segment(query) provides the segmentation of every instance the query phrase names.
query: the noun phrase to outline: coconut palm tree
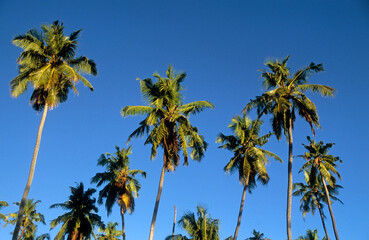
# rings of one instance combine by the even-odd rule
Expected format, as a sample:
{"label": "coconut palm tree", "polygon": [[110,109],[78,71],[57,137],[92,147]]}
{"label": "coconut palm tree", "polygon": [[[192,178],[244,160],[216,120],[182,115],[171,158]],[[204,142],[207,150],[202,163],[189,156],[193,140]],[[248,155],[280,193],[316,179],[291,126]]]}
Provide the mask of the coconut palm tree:
{"label": "coconut palm tree", "polygon": [[212,219],[208,213],[206,209],[200,206],[197,206],[197,220],[194,213],[189,212],[182,216],[178,223],[188,234],[191,237],[189,238],[181,235],[169,236],[165,240],[188,240],[186,239],[193,240],[219,240],[219,223],[220,223],[219,219]]}
{"label": "coconut palm tree", "polygon": [[287,234],[288,240],[292,240],[291,226],[292,186],[293,181],[292,176],[293,150],[293,136],[292,132],[296,116],[296,112],[309,123],[312,131],[314,134],[314,127],[320,127],[316,106],[304,93],[309,90],[315,93],[319,93],[323,96],[333,96],[335,89],[328,86],[308,83],[308,79],[313,73],[317,73],[323,71],[323,65],[312,63],[308,66],[298,70],[295,74],[291,74],[287,64],[289,56],[281,61],[277,60],[273,61],[269,61],[265,64],[269,69],[269,71],[263,71],[261,76],[263,79],[263,85],[268,90],[247,104],[244,111],[249,111],[254,108],[257,108],[258,118],[265,114],[272,114],[272,127],[279,141],[283,133],[286,136],[288,145],[288,176],[287,199],[286,219],[287,225]]}
{"label": "coconut palm tree", "polygon": [[[24,217],[22,218],[21,229],[19,236],[16,236],[18,240],[22,239],[26,239],[33,235],[36,231],[37,227],[35,223],[41,223],[45,225],[45,220],[44,215],[36,211],[36,205],[42,201],[39,200],[34,202],[34,199],[28,199],[26,202],[24,210]],[[10,224],[15,225],[17,221],[19,213],[20,212],[15,212],[17,213],[12,213],[7,216],[6,224],[4,227],[8,224]],[[21,204],[17,201],[14,205],[18,206]]]}
{"label": "coconut palm tree", "polygon": [[[323,203],[328,203],[324,187],[322,183],[321,177],[317,175],[312,175],[309,169],[304,171],[304,176],[306,184],[304,183],[296,183],[293,185],[293,189],[296,190],[293,194],[295,196],[301,196],[300,205],[300,209],[303,214],[303,218],[305,218],[306,214],[311,212],[313,216],[317,208],[318,209],[321,219],[324,231],[325,231],[326,239],[328,240],[330,239],[326,228],[324,218],[325,220],[325,215],[323,211]],[[336,183],[334,187],[328,186],[329,195],[332,200],[338,201],[342,203],[342,201],[336,197],[339,188],[343,188]]]}
{"label": "coconut palm tree", "polygon": [[317,229],[313,230],[315,231],[309,230],[308,229],[305,236],[299,236],[298,239],[295,240],[319,240],[318,234],[318,230]]}
{"label": "coconut palm tree", "polygon": [[102,204],[105,198],[105,207],[106,207],[108,216],[111,214],[113,205],[117,202],[120,207],[120,210],[122,222],[122,232],[123,240],[125,240],[125,228],[124,215],[127,210],[130,214],[134,211],[135,203],[134,198],[137,198],[141,185],[135,177],[138,173],[145,177],[147,176],[145,171],[129,168],[129,156],[131,153],[131,147],[120,149],[117,145],[115,156],[108,153],[102,154],[98,161],[98,165],[101,166],[106,167],[106,171],[102,173],[98,173],[92,178],[91,182],[97,184],[98,188],[105,183],[107,183],[99,193],[98,203]]}
{"label": "coconut palm tree", "polygon": [[132,138],[148,134],[145,144],[151,144],[151,160],[156,156],[158,146],[162,147],[164,151],[163,158],[163,166],[161,172],[159,184],[150,230],[149,240],[153,240],[155,224],[163,185],[165,171],[174,171],[179,164],[179,153],[182,149],[184,160],[184,165],[188,165],[188,154],[189,148],[193,148],[189,156],[195,160],[200,161],[204,155],[207,145],[202,136],[196,127],[192,126],[189,120],[189,116],[200,112],[207,108],[213,108],[213,105],[207,101],[198,101],[186,104],[183,104],[182,88],[181,84],[186,77],[185,73],[176,74],[170,64],[166,73],[166,77],[162,77],[157,73],[153,74],[157,80],[155,83],[149,78],[140,81],[141,89],[141,93],[147,102],[148,106],[126,106],[121,111],[122,117],[140,115],[146,115],[145,119],[141,121],[139,127],[129,136],[128,141]]}
{"label": "coconut palm tree", "polygon": [[264,233],[260,233],[258,230],[257,232],[254,228],[252,235],[253,233],[253,236],[249,238],[245,239],[248,240],[271,240],[269,239],[264,237]]}
{"label": "coconut palm tree", "polygon": [[258,119],[253,121],[245,115],[243,117],[237,116],[232,118],[232,122],[228,126],[234,134],[227,136],[221,133],[218,136],[216,142],[222,144],[219,148],[227,149],[233,152],[233,156],[224,168],[227,173],[238,172],[240,183],[244,186],[243,191],[237,223],[233,239],[237,240],[237,238],[240,226],[246,192],[247,188],[251,194],[251,190],[256,187],[256,180],[259,180],[262,184],[266,184],[269,180],[269,176],[266,169],[265,165],[268,161],[267,157],[272,157],[279,161],[283,162],[277,155],[261,148],[261,147],[267,143],[272,134],[270,133],[263,136],[259,136],[262,123],[262,121]]}
{"label": "coconut palm tree", "polygon": [[[9,206],[7,202],[3,201],[0,201],[0,209],[4,207],[8,207]],[[6,221],[6,216],[4,214],[0,213],[0,219],[4,221]]]}
{"label": "coconut palm tree", "polygon": [[50,225],[53,230],[57,225],[62,224],[62,226],[55,238],[55,240],[59,240],[63,239],[67,236],[67,240],[80,240],[89,238],[91,234],[95,237],[93,230],[95,226],[99,227],[103,227],[104,225],[101,220],[100,216],[96,214],[99,211],[95,205],[96,199],[91,196],[97,191],[89,187],[85,192],[83,183],[81,182],[75,187],[70,187],[71,191],[71,195],[69,196],[69,200],[63,203],[54,204],[49,207],[52,208],[61,208],[68,211],[68,212],[62,215],[51,221]]}
{"label": "coconut palm tree", "polygon": [[331,205],[331,196],[325,181],[327,181],[331,188],[336,188],[336,180],[335,175],[342,180],[342,179],[339,173],[336,169],[338,163],[342,163],[342,160],[329,154],[328,155],[330,148],[335,144],[331,143],[324,144],[323,141],[317,142],[308,136],[307,139],[309,141],[309,145],[302,144],[308,152],[305,152],[305,154],[298,157],[303,157],[306,161],[299,172],[309,170],[311,176],[317,175],[319,176],[324,187],[326,202],[328,206],[336,239],[339,239],[335,220],[333,212]]}
{"label": "coconut palm tree", "polygon": [[99,228],[99,230],[97,230],[103,234],[101,234],[97,235],[97,240],[119,240],[119,238],[117,237],[123,236],[123,232],[119,230],[118,230],[115,228],[119,225],[118,224],[117,222],[109,222],[105,228]]}
{"label": "coconut palm tree", "polygon": [[55,108],[61,103],[67,100],[69,90],[71,89],[78,94],[75,84],[80,81],[86,86],[93,90],[92,85],[81,74],[85,73],[95,75],[97,74],[96,65],[94,61],[83,56],[75,58],[75,53],[78,43],[78,37],[81,30],[74,32],[68,36],[64,36],[64,25],[56,21],[50,25],[41,25],[42,31],[34,29],[29,30],[26,34],[17,36],[12,40],[13,44],[24,49],[17,61],[19,65],[19,75],[10,82],[11,94],[13,97],[17,97],[25,92],[30,84],[34,88],[30,102],[35,110],[39,112],[43,110],[42,118],[40,123],[28,178],[19,209],[19,217],[13,235],[13,240],[15,240],[18,235],[27,198],[33,179],[38,152],[39,150],[42,132],[48,110]]}

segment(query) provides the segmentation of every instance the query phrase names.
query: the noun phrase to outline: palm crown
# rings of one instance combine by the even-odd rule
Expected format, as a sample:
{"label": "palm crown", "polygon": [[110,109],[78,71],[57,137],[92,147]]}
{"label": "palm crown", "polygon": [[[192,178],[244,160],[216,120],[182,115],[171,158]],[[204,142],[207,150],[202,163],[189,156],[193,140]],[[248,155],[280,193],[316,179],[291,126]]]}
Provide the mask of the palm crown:
{"label": "palm crown", "polygon": [[49,25],[41,25],[42,32],[35,29],[30,30],[26,34],[16,36],[13,40],[13,44],[24,49],[17,61],[19,65],[19,75],[10,82],[12,96],[17,97],[25,92],[29,83],[35,88],[31,97],[31,102],[34,109],[38,111],[42,110],[46,104],[50,109],[67,100],[69,89],[71,89],[78,94],[75,84],[80,81],[86,86],[93,90],[93,88],[89,81],[80,75],[84,73],[95,75],[97,74],[96,65],[94,61],[83,56],[75,58],[75,52],[78,43],[77,40],[82,29],[75,32],[71,33],[69,37],[64,35],[64,25],[56,21]]}
{"label": "palm crown", "polygon": [[99,228],[99,230],[98,231],[102,233],[98,235],[97,236],[97,240],[119,240],[118,236],[119,237],[123,235],[123,232],[119,230],[118,230],[115,228],[119,225],[118,224],[117,222],[111,223],[113,222],[109,222],[105,228]]}
{"label": "palm crown", "polygon": [[183,89],[181,85],[186,76],[185,72],[176,75],[171,65],[169,65],[165,78],[156,73],[153,75],[158,80],[154,83],[150,78],[140,80],[141,92],[149,106],[127,106],[123,108],[121,112],[123,116],[133,115],[146,114],[146,118],[140,122],[140,126],[129,136],[129,140],[133,137],[141,136],[146,133],[149,134],[145,144],[152,144],[151,153],[151,158],[155,157],[159,146],[163,147],[164,151],[164,163],[166,170],[174,170],[179,164],[179,152],[182,148],[184,159],[184,165],[188,165],[188,148],[192,148],[190,155],[193,160],[201,160],[206,149],[207,145],[202,135],[200,135],[197,128],[192,126],[188,118],[190,114],[195,114],[200,112],[206,108],[213,108],[213,105],[207,101],[198,101],[186,104],[182,103],[183,97],[181,92]]}
{"label": "palm crown", "polygon": [[131,146],[127,149],[120,149],[117,145],[115,157],[109,153],[103,154],[101,156],[98,160],[98,165],[105,167],[107,171],[102,173],[98,173],[92,178],[91,182],[96,183],[98,187],[106,183],[107,183],[99,193],[98,203],[102,204],[104,197],[106,200],[105,205],[109,216],[113,206],[117,200],[122,209],[124,214],[127,210],[131,214],[135,206],[134,198],[138,197],[138,193],[141,187],[141,185],[135,177],[138,173],[145,177],[147,176],[145,171],[133,169],[129,169],[129,156],[131,153]]}
{"label": "palm crown", "polygon": [[324,96],[333,96],[335,91],[334,88],[328,86],[316,84],[308,84],[308,78],[314,73],[324,71],[323,65],[312,63],[310,65],[299,70],[293,75],[290,72],[287,63],[289,56],[286,57],[286,58],[279,62],[279,60],[265,62],[265,64],[271,72],[263,70],[261,76],[263,80],[263,85],[267,90],[262,96],[258,96],[247,105],[244,110],[248,111],[256,107],[259,115],[271,113],[273,116],[273,130],[278,138],[279,140],[283,131],[286,136],[290,124],[289,119],[292,119],[291,123],[293,128],[293,124],[295,117],[295,109],[297,110],[298,114],[306,120],[312,128],[310,129],[314,132],[313,126],[320,127],[319,120],[315,104],[304,94],[308,90],[319,93]]}
{"label": "palm crown", "polygon": [[232,122],[227,126],[233,131],[233,135],[227,136],[221,133],[218,136],[216,142],[224,144],[218,148],[228,149],[233,152],[233,156],[224,168],[225,172],[231,172],[238,171],[240,183],[241,181],[246,187],[247,185],[250,192],[256,185],[256,176],[264,184],[268,182],[269,178],[265,165],[268,161],[267,156],[272,157],[282,162],[282,161],[276,154],[261,148],[264,144],[265,145],[272,134],[270,133],[263,136],[259,136],[260,128],[262,121],[260,120],[252,120],[244,115],[243,117],[237,116],[232,118]]}
{"label": "palm crown", "polygon": [[77,239],[77,237],[81,239],[84,237],[88,239],[92,233],[94,236],[93,230],[94,226],[103,227],[103,224],[100,216],[96,214],[99,211],[95,205],[96,199],[91,196],[97,191],[89,187],[85,192],[83,183],[79,183],[76,187],[70,187],[71,191],[71,195],[69,196],[69,200],[63,203],[55,204],[51,205],[50,208],[61,208],[68,211],[68,212],[62,215],[51,221],[51,230],[62,222],[62,226],[60,230],[57,234],[55,238],[57,240],[63,239],[63,237],[68,236],[68,239]]}

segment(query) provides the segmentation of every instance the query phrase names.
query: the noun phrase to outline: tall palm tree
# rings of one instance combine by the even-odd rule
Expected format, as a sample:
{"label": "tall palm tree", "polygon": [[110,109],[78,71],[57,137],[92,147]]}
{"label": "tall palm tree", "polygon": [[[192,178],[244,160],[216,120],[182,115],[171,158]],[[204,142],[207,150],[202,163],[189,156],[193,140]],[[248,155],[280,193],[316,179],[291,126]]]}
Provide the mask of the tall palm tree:
{"label": "tall palm tree", "polygon": [[97,191],[89,187],[85,192],[83,183],[81,182],[75,187],[70,187],[71,191],[71,195],[69,196],[69,200],[63,203],[54,204],[49,207],[52,208],[61,208],[68,211],[68,212],[62,215],[51,221],[50,225],[53,230],[57,225],[62,224],[62,226],[55,238],[55,240],[59,240],[64,239],[67,235],[67,240],[80,240],[84,239],[89,238],[91,234],[95,237],[93,230],[95,226],[99,227],[103,227],[104,225],[101,220],[100,216],[96,214],[99,211],[95,205],[96,199],[91,196]]}
{"label": "tall palm tree", "polygon": [[98,232],[102,232],[102,234],[97,235],[97,240],[119,240],[119,238],[117,237],[123,236],[123,232],[119,230],[118,230],[115,228],[119,225],[118,224],[117,222],[109,222],[105,228],[99,228]]}
{"label": "tall palm tree", "polygon": [[323,141],[317,142],[308,136],[307,139],[309,141],[309,145],[302,144],[308,152],[301,156],[306,160],[300,171],[309,170],[311,175],[319,175],[324,187],[326,202],[328,206],[336,239],[339,240],[336,224],[333,212],[331,205],[331,197],[327,186],[325,181],[327,181],[331,188],[336,188],[336,180],[335,175],[342,180],[342,179],[339,173],[336,169],[337,163],[341,163],[342,161],[339,157],[335,157],[332,155],[328,154],[330,149],[334,144],[330,143],[324,144]]}
{"label": "tall palm tree", "polygon": [[164,151],[163,158],[163,164],[159,184],[150,230],[149,240],[153,240],[155,224],[163,185],[165,171],[174,171],[179,164],[179,153],[181,149],[183,151],[184,165],[188,165],[188,148],[192,148],[190,155],[192,159],[200,161],[204,155],[207,145],[202,136],[196,127],[192,126],[189,120],[189,115],[198,113],[207,108],[213,108],[213,105],[207,101],[198,101],[186,104],[183,104],[182,88],[181,84],[186,77],[185,73],[176,74],[170,64],[166,73],[166,77],[161,77],[157,72],[153,76],[158,80],[154,83],[150,78],[140,80],[141,93],[147,102],[148,106],[126,106],[121,111],[122,117],[140,115],[146,115],[146,118],[140,122],[140,126],[130,135],[128,141],[132,138],[148,134],[145,144],[151,144],[151,160],[156,156],[158,146],[162,147]]}
{"label": "tall palm tree", "polygon": [[24,49],[17,61],[19,65],[19,75],[10,82],[11,94],[14,98],[22,94],[27,90],[29,83],[34,88],[30,102],[35,110],[39,112],[43,110],[42,118],[40,123],[28,178],[19,209],[19,217],[13,235],[13,240],[18,236],[26,201],[32,182],[41,139],[42,132],[48,110],[56,107],[61,103],[67,100],[69,90],[71,89],[78,94],[75,84],[80,81],[86,86],[93,90],[92,84],[79,74],[85,73],[95,75],[97,75],[96,65],[94,61],[83,56],[75,58],[75,53],[78,43],[78,37],[81,29],[70,34],[70,36],[65,36],[63,32],[64,28],[63,24],[56,21],[49,25],[41,25],[42,31],[41,32],[36,29],[29,30],[26,34],[17,36],[12,40],[13,44]]}
{"label": "tall palm tree", "polygon": [[219,223],[220,223],[219,219],[212,219],[208,213],[206,209],[200,206],[197,206],[197,220],[194,213],[189,212],[182,216],[178,223],[188,234],[191,237],[189,238],[181,235],[169,236],[165,240],[187,240],[185,239],[194,240],[219,240]]}
{"label": "tall palm tree", "polygon": [[258,119],[253,121],[245,115],[243,117],[237,116],[232,118],[232,122],[228,126],[234,134],[227,136],[221,133],[218,135],[216,142],[223,144],[220,148],[227,149],[233,152],[233,156],[224,168],[225,171],[229,173],[237,171],[239,176],[240,183],[244,186],[238,217],[237,223],[233,239],[237,240],[237,238],[240,226],[246,192],[247,188],[251,194],[251,190],[256,187],[256,180],[259,180],[262,184],[266,184],[269,180],[269,176],[266,169],[265,165],[268,161],[267,156],[272,157],[282,162],[282,160],[275,154],[261,148],[261,147],[267,143],[272,134],[270,133],[263,136],[259,136],[262,123],[262,121]]}
{"label": "tall palm tree", "polygon": [[[7,202],[4,201],[0,201],[0,209],[4,207],[8,207],[9,206]],[[4,214],[0,213],[0,219],[4,221],[6,220],[6,216]]]}
{"label": "tall palm tree", "polygon": [[[34,223],[41,223],[45,225],[45,220],[44,215],[36,211],[36,205],[42,201],[39,200],[34,202],[34,199],[27,199],[24,210],[24,217],[22,218],[21,229],[19,236],[16,236],[18,240],[22,239],[26,239],[34,233],[36,232],[37,228],[36,224]],[[17,213],[12,213],[7,216],[7,224],[12,224],[12,225],[16,224],[18,218],[19,212],[15,212]],[[18,206],[21,204],[17,201],[14,205]]]}
{"label": "tall palm tree", "polygon": [[304,236],[299,236],[298,239],[295,240],[319,240],[318,234],[318,230],[316,228],[315,230],[311,231],[313,230],[307,230],[306,235]]}
{"label": "tall palm tree", "polygon": [[108,153],[102,154],[98,161],[98,165],[105,167],[107,171],[102,173],[98,173],[92,178],[91,183],[97,183],[98,187],[105,183],[107,183],[99,193],[98,203],[102,204],[104,198],[108,216],[111,214],[113,205],[117,202],[119,204],[122,222],[122,232],[123,240],[125,240],[125,228],[124,215],[127,210],[130,214],[134,211],[135,203],[134,197],[137,198],[141,185],[135,177],[138,173],[145,177],[147,176],[145,171],[129,168],[129,156],[131,153],[131,146],[127,149],[120,149],[117,145],[115,156]]}
{"label": "tall palm tree", "polygon": [[281,61],[277,60],[273,61],[269,61],[265,64],[269,69],[269,71],[263,71],[261,76],[263,79],[263,85],[268,90],[247,104],[244,111],[249,111],[256,107],[259,117],[265,114],[272,114],[272,127],[279,141],[283,132],[286,137],[288,145],[288,176],[287,199],[286,219],[287,225],[287,234],[288,240],[292,240],[291,225],[292,189],[293,180],[292,175],[293,151],[293,138],[292,131],[296,117],[296,113],[306,120],[309,124],[314,134],[314,127],[320,127],[316,106],[304,93],[308,90],[319,93],[323,96],[333,96],[335,89],[328,86],[308,83],[308,78],[314,73],[320,72],[324,70],[322,64],[311,63],[310,65],[299,70],[295,74],[291,74],[287,64],[289,56]]}

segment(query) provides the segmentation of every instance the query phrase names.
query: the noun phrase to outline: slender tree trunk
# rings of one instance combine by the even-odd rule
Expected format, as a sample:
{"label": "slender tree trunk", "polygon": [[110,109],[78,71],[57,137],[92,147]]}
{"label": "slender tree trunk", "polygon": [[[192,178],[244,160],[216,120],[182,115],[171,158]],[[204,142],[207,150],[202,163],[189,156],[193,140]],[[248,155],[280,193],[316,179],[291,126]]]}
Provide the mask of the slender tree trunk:
{"label": "slender tree trunk", "polygon": [[318,206],[319,211],[322,222],[323,228],[324,229],[327,240],[330,240],[330,238],[329,238],[327,230],[325,224],[323,215],[322,210],[320,206]]}
{"label": "slender tree trunk", "polygon": [[322,179],[325,190],[326,195],[328,202],[328,206],[332,222],[333,227],[336,240],[339,240],[338,232],[337,231],[335,219],[332,208],[331,207],[331,203],[329,194],[328,189],[326,185],[324,177],[322,175]]}
{"label": "slender tree trunk", "polygon": [[237,223],[237,225],[235,231],[233,240],[237,240],[239,230],[241,222],[241,219],[243,211],[244,202],[246,194],[247,188],[248,183],[244,185],[243,192],[242,196],[241,201],[239,212]]}
{"label": "slender tree trunk", "polygon": [[175,231],[175,227],[176,219],[177,209],[175,205],[174,207],[174,219],[173,223],[172,236],[174,236]]}
{"label": "slender tree trunk", "polygon": [[154,209],[153,214],[150,230],[149,240],[153,240],[154,234],[154,232],[156,220],[159,204],[161,196],[163,184],[165,171],[165,164],[163,164],[163,165],[160,178],[158,191],[157,195]]}
{"label": "slender tree trunk", "polygon": [[124,240],[126,239],[125,228],[124,214],[124,210],[122,206],[121,207],[121,212],[122,226],[122,231],[123,235],[122,233],[123,240]]}
{"label": "slender tree trunk", "polygon": [[49,106],[45,105],[43,113],[39,127],[37,135],[36,144],[35,146],[33,155],[31,165],[27,182],[21,201],[19,209],[18,217],[16,225],[13,234],[12,240],[17,240],[17,237],[19,233],[24,213],[24,209],[29,191],[32,183],[34,174],[37,157],[40,145],[42,132],[46,117],[47,113],[48,107]]}
{"label": "slender tree trunk", "polygon": [[288,240],[292,240],[291,223],[291,219],[292,199],[292,189],[293,181],[292,174],[293,154],[293,145],[292,126],[292,121],[291,116],[289,120],[288,137],[288,147],[289,151],[288,156],[288,179],[287,198],[287,214],[286,212],[287,218],[287,234]]}

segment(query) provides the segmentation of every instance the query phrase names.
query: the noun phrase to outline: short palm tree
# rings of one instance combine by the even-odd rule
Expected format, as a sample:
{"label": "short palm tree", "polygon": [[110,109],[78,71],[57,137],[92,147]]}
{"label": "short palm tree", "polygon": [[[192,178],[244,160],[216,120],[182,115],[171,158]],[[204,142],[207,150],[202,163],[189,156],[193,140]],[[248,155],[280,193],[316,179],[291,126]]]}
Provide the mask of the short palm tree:
{"label": "short palm tree", "polygon": [[120,149],[117,145],[115,156],[108,153],[102,154],[98,161],[98,165],[105,167],[107,171],[102,173],[98,173],[92,178],[91,182],[96,183],[98,187],[106,183],[107,183],[99,193],[98,203],[102,204],[104,198],[108,216],[111,214],[113,205],[117,202],[120,207],[120,211],[122,220],[122,232],[123,240],[125,240],[125,232],[124,215],[126,211],[133,213],[135,206],[135,202],[134,198],[138,196],[138,192],[142,186],[135,177],[138,173],[145,177],[147,176],[145,171],[129,168],[129,156],[131,153],[131,147],[124,149]]}
{"label": "short palm tree", "polygon": [[200,206],[197,206],[197,220],[194,213],[189,212],[182,216],[178,223],[188,234],[191,237],[189,238],[181,235],[169,236],[165,239],[168,240],[219,240],[219,223],[220,223],[219,219],[212,219],[208,213],[206,209]]}
{"label": "short palm tree", "polygon": [[85,73],[95,75],[97,74],[96,65],[93,60],[83,56],[75,58],[78,37],[81,30],[74,32],[69,36],[65,36],[63,32],[64,28],[63,24],[56,21],[50,25],[41,25],[42,31],[34,29],[29,30],[26,34],[16,36],[13,40],[13,44],[24,49],[17,61],[19,65],[19,75],[10,82],[12,96],[17,97],[22,94],[27,90],[29,84],[34,88],[30,101],[33,107],[37,111],[43,111],[37,137],[26,187],[23,194],[19,210],[20,214],[13,235],[13,240],[16,240],[19,232],[26,201],[32,182],[43,128],[48,110],[57,107],[59,103],[66,102],[70,88],[78,94],[75,84],[80,81],[86,86],[93,90],[92,86],[81,74]]}
{"label": "short palm tree", "polygon": [[336,188],[336,180],[335,175],[342,180],[340,174],[336,169],[337,163],[341,163],[343,161],[339,157],[335,157],[332,155],[328,154],[330,149],[334,144],[330,143],[324,144],[323,141],[317,142],[309,137],[307,137],[309,145],[303,144],[307,151],[302,156],[306,161],[299,172],[309,170],[311,176],[318,175],[324,187],[326,202],[328,206],[331,218],[335,236],[337,240],[339,239],[335,220],[333,212],[331,205],[331,196],[328,188],[325,181],[327,181],[332,189]]}
{"label": "short palm tree", "polygon": [[97,240],[119,240],[119,238],[117,237],[123,236],[123,232],[119,230],[118,230],[115,228],[119,225],[118,224],[117,222],[109,222],[106,227],[102,228],[98,228],[100,229],[98,231],[102,233],[102,234],[97,235]]}
{"label": "short palm tree", "polygon": [[[9,206],[7,202],[4,201],[0,201],[0,209],[4,207],[8,207]],[[0,213],[0,219],[4,221],[6,220],[6,216],[4,214]]]}
{"label": "short palm tree", "polygon": [[233,239],[237,240],[239,230],[240,226],[246,192],[247,188],[251,194],[251,190],[256,187],[256,180],[259,180],[262,184],[266,184],[269,180],[269,176],[266,169],[265,165],[268,161],[267,157],[272,157],[282,162],[282,160],[275,154],[261,148],[261,147],[267,143],[272,134],[270,133],[263,136],[259,136],[262,121],[258,119],[253,121],[245,115],[243,117],[237,116],[232,118],[232,122],[228,126],[234,134],[227,136],[221,133],[218,135],[216,142],[223,144],[220,148],[227,149],[233,152],[233,156],[224,168],[225,171],[229,173],[236,171],[238,172],[240,183],[244,186],[237,223]]}
{"label": "short palm tree", "polygon": [[68,212],[62,215],[51,221],[50,225],[53,230],[57,225],[62,224],[62,226],[55,238],[55,240],[59,240],[63,239],[67,236],[67,240],[76,240],[89,239],[91,234],[95,237],[93,230],[95,226],[99,227],[103,227],[104,225],[101,220],[100,216],[96,214],[99,211],[95,205],[96,199],[91,196],[97,191],[89,187],[85,192],[83,183],[79,183],[76,187],[70,187],[71,191],[71,195],[69,196],[69,200],[63,203],[54,204],[49,207],[52,208],[61,208],[68,211]]}
{"label": "short palm tree", "polygon": [[272,127],[279,141],[283,133],[286,136],[289,148],[288,157],[288,177],[287,200],[287,209],[286,213],[287,233],[288,240],[292,240],[291,225],[292,193],[292,187],[293,183],[292,174],[293,152],[293,137],[292,132],[296,116],[296,112],[309,123],[312,131],[314,134],[314,127],[320,127],[316,106],[304,93],[308,90],[319,93],[324,96],[333,96],[335,90],[331,87],[323,85],[313,84],[308,84],[308,78],[314,73],[320,72],[324,70],[322,64],[318,64],[312,63],[308,66],[301,69],[292,75],[287,65],[289,55],[281,61],[269,61],[265,64],[269,69],[269,71],[263,71],[261,76],[263,79],[263,84],[267,91],[247,104],[244,111],[249,111],[254,108],[257,108],[258,118],[265,114],[272,114]]}
{"label": "short palm tree", "polygon": [[245,239],[248,240],[271,240],[269,239],[264,237],[264,233],[260,233],[258,230],[257,232],[254,228],[252,235],[253,233],[253,236],[249,238]]}
{"label": "short palm tree", "polygon": [[[18,240],[22,239],[26,239],[33,235],[36,231],[37,227],[35,223],[41,223],[45,225],[45,220],[44,215],[36,211],[36,205],[42,201],[39,200],[34,202],[34,199],[28,199],[26,202],[24,210],[24,216],[22,219],[20,235],[16,237]],[[15,212],[17,213],[12,213],[7,216],[7,221],[6,219],[7,224],[12,224],[12,225],[16,224],[18,218],[19,212]],[[20,203],[18,202],[14,204],[19,207]]]}
{"label": "short palm tree", "polygon": [[186,77],[185,73],[176,74],[170,64],[166,73],[166,77],[162,77],[157,73],[153,74],[157,80],[155,83],[149,78],[140,81],[141,89],[141,93],[147,102],[148,106],[126,106],[121,111],[122,117],[140,115],[146,115],[146,118],[140,122],[140,126],[130,135],[128,141],[132,138],[148,134],[145,144],[151,144],[151,160],[156,156],[158,146],[162,147],[164,151],[163,158],[163,164],[150,230],[149,240],[153,240],[155,224],[163,185],[165,171],[174,171],[179,164],[179,153],[181,149],[183,151],[184,165],[188,165],[188,154],[189,148],[192,148],[190,155],[192,159],[200,161],[204,155],[207,145],[202,136],[196,127],[192,126],[189,120],[189,115],[198,113],[207,108],[213,108],[213,105],[207,101],[198,101],[186,104],[183,104],[182,88],[181,84]]}
{"label": "short palm tree", "polygon": [[[323,203],[328,203],[324,187],[321,180],[321,177],[316,175],[312,175],[309,169],[304,171],[304,177],[306,183],[296,183],[293,185],[293,189],[296,190],[293,194],[295,196],[301,196],[300,205],[300,209],[303,214],[303,218],[305,218],[306,214],[310,212],[313,214],[315,213],[316,209],[318,209],[321,219],[324,231],[325,231],[326,239],[329,240],[328,232],[326,228],[324,218],[325,220],[325,215],[323,211]],[[330,199],[338,201],[342,203],[342,201],[336,197],[339,188],[343,188],[339,185],[335,183],[335,187],[327,186],[329,193]]]}
{"label": "short palm tree", "polygon": [[318,234],[318,230],[317,229],[313,230],[315,231],[309,230],[308,229],[305,236],[299,236],[298,239],[295,240],[319,240]]}

